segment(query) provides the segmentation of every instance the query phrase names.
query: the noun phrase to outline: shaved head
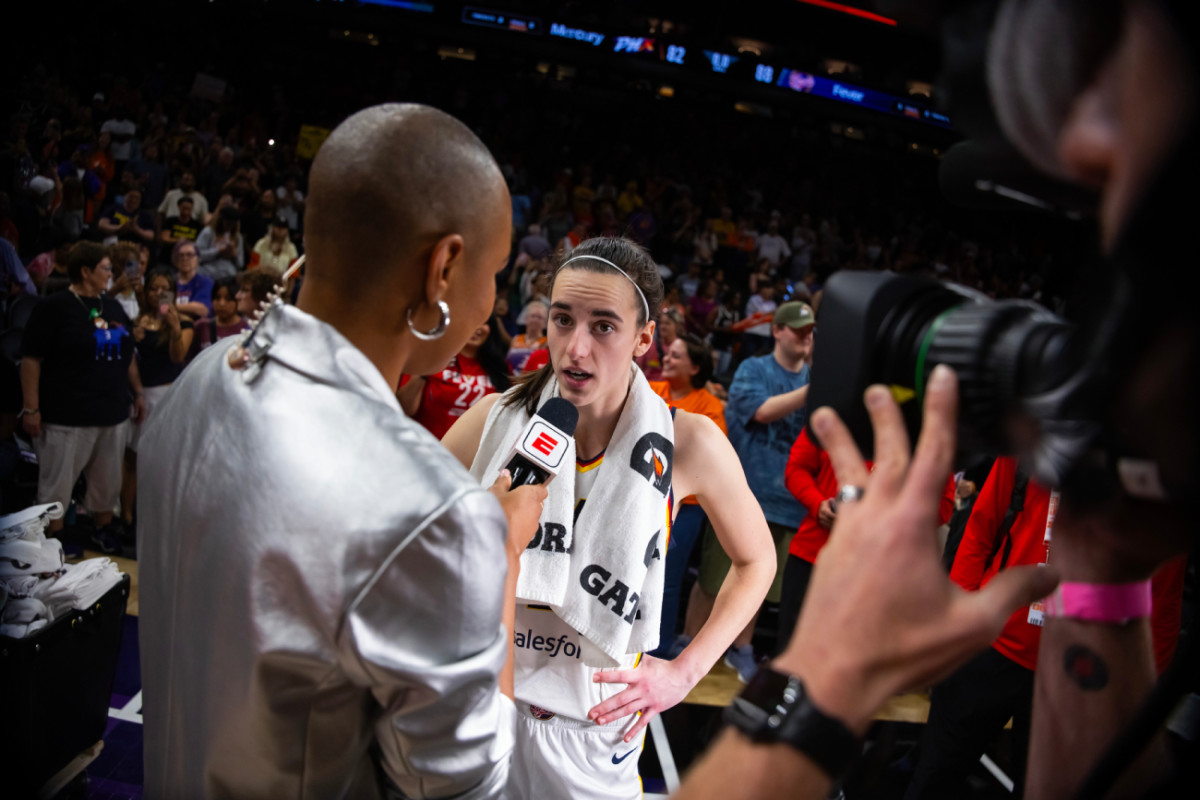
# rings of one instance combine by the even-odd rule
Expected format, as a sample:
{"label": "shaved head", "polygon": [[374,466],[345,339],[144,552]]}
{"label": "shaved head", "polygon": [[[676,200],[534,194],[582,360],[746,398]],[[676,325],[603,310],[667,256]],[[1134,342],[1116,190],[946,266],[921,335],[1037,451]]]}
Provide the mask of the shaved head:
{"label": "shaved head", "polygon": [[417,104],[383,104],[359,111],[342,122],[322,145],[312,165],[305,223],[306,248],[311,255],[308,276],[324,283],[341,284],[348,290],[378,288],[379,280],[423,280],[414,268],[441,237],[458,232],[467,244],[487,236],[497,220],[497,206],[506,210],[510,202],[503,177],[489,150],[464,123],[437,109]]}

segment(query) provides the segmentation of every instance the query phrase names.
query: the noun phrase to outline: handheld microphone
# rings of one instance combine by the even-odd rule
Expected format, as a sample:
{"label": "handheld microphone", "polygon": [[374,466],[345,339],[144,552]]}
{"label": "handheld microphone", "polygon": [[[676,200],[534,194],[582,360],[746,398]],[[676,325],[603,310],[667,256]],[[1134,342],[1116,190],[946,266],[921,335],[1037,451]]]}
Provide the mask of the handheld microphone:
{"label": "handheld microphone", "polygon": [[520,486],[546,483],[559,473],[567,448],[568,440],[572,437],[578,422],[578,409],[572,404],[563,398],[549,398],[533,416],[514,444],[514,448],[506,466],[512,476],[510,491]]}

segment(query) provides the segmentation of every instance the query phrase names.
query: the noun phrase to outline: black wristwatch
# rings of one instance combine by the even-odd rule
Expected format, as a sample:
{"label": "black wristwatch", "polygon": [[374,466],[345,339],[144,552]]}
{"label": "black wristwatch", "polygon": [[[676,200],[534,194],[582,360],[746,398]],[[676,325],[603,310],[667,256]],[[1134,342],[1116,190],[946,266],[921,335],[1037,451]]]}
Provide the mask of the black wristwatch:
{"label": "black wristwatch", "polygon": [[861,753],[861,745],[857,737],[839,721],[825,714],[811,702],[801,679],[761,666],[743,692],[725,711],[725,721],[734,726],[753,741],[763,743],[786,742],[805,754],[834,779],[845,773]]}

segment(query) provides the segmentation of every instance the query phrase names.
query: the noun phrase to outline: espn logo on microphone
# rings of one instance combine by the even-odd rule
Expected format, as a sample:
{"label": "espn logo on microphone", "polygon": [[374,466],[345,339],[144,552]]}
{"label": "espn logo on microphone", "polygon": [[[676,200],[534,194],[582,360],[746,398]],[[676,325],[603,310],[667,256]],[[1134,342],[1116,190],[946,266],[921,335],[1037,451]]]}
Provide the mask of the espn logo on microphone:
{"label": "espn logo on microphone", "polygon": [[520,445],[520,450],[524,455],[552,472],[557,473],[567,448],[568,436],[556,428],[535,418]]}

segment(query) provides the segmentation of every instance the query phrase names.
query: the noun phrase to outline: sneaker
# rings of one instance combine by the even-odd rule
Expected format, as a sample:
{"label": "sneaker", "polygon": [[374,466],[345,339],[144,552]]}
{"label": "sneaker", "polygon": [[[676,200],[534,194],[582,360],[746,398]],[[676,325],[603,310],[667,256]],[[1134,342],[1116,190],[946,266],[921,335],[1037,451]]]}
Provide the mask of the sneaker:
{"label": "sneaker", "polygon": [[758,665],[754,655],[753,646],[749,644],[738,647],[729,647],[724,657],[724,664],[737,672],[739,680],[743,683],[748,683],[757,671]]}
{"label": "sneaker", "polygon": [[112,525],[96,528],[91,535],[91,542],[103,553],[107,555],[112,555],[121,554],[122,548],[120,536]]}

